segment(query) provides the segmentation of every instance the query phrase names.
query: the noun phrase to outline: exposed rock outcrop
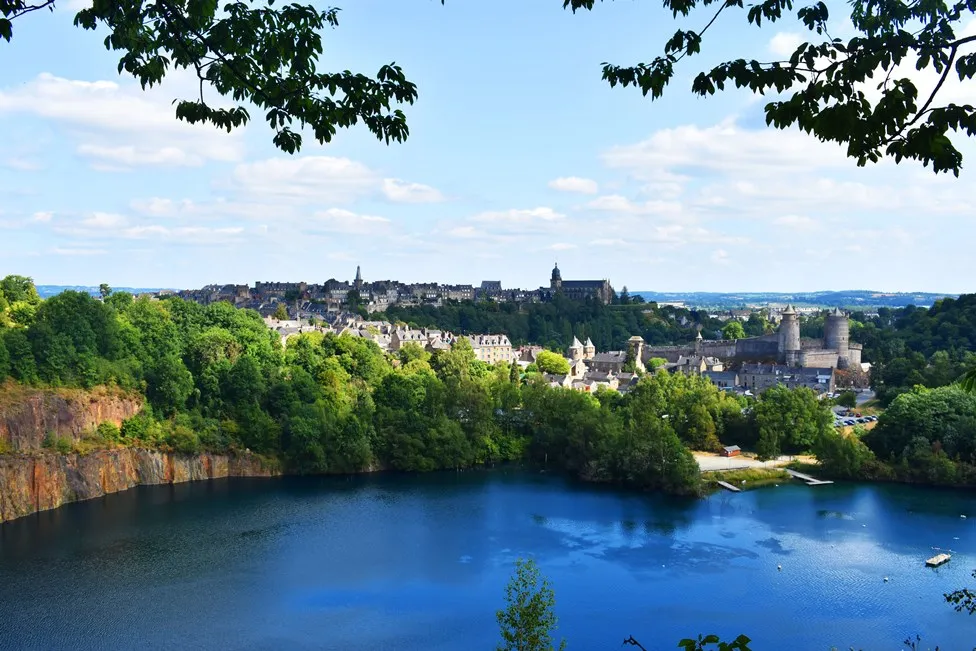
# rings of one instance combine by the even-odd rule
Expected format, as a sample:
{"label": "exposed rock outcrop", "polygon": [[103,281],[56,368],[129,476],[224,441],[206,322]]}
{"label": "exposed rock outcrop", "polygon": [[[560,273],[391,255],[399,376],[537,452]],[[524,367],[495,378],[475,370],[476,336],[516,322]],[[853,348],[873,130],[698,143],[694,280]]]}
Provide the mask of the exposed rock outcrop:
{"label": "exposed rock outcrop", "polygon": [[75,390],[33,389],[9,382],[0,386],[0,441],[7,444],[12,451],[21,452],[40,450],[47,433],[74,441],[79,440],[85,432],[93,430],[101,423],[109,422],[119,426],[122,421],[135,415],[143,408],[142,399],[123,392],[102,387],[89,391]]}
{"label": "exposed rock outcrop", "polygon": [[233,456],[205,454],[181,455],[134,448],[97,451],[87,455],[70,454],[0,455],[0,523],[36,512],[55,508],[71,502],[86,500],[129,489],[141,484],[162,484],[240,476],[271,476],[277,473],[252,454]]}

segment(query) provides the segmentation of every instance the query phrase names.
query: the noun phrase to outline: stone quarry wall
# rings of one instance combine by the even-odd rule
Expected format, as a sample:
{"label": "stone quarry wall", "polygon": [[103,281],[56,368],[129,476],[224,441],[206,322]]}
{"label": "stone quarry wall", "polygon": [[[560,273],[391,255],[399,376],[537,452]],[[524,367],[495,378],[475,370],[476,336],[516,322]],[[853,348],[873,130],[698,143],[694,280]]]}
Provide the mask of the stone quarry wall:
{"label": "stone quarry wall", "polygon": [[126,419],[136,415],[144,406],[141,398],[103,387],[91,391],[73,390],[35,389],[8,382],[0,385],[0,441],[16,452],[36,451],[42,449],[43,441],[48,433],[77,442],[85,432],[95,429],[101,423],[110,422],[118,426]]}
{"label": "stone quarry wall", "polygon": [[0,441],[8,453],[0,455],[0,523],[36,512],[56,508],[67,503],[90,499],[125,490],[143,484],[163,484],[239,476],[270,476],[278,473],[253,454],[229,455],[208,454],[184,455],[137,448],[118,448],[95,451],[89,454],[59,454],[43,449],[43,442],[48,433],[77,442],[87,432],[108,421],[119,427],[122,421],[137,414],[143,407],[142,399],[112,388],[100,387],[90,391],[30,388],[9,381],[0,385]]}
{"label": "stone quarry wall", "polygon": [[129,489],[139,485],[152,485],[244,476],[271,476],[277,473],[265,465],[259,457],[251,454],[236,456],[204,454],[182,455],[133,448],[97,451],[87,455],[71,454],[14,454],[0,455],[0,523],[37,512],[56,508],[71,502],[86,500]]}

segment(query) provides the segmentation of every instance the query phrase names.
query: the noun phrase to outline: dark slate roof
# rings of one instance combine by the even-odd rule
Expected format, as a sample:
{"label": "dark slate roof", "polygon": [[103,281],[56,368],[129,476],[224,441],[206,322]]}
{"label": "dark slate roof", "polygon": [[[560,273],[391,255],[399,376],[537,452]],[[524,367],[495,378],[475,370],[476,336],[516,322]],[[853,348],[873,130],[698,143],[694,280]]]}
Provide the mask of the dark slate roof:
{"label": "dark slate roof", "polygon": [[607,363],[623,362],[626,360],[626,351],[609,351],[611,352],[597,353],[592,357],[590,361]]}

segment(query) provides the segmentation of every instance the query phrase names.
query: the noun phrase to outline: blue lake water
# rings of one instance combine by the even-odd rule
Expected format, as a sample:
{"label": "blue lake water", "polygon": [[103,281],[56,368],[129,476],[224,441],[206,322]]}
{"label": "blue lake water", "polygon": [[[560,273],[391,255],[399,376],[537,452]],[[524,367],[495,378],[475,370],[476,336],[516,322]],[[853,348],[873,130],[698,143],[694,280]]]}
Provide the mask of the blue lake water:
{"label": "blue lake water", "polygon": [[[557,477],[510,470],[402,477],[241,479],[137,489],[0,525],[0,649],[259,649],[416,650],[493,649],[498,639],[495,619],[515,558],[532,556],[554,585],[561,634],[573,649],[618,649],[631,634],[653,649],[675,648],[680,638],[711,631],[730,638],[746,632],[757,650],[900,649],[906,636],[920,634],[926,644],[948,651],[976,648],[976,618],[953,612],[941,594],[976,582],[976,501],[972,493],[889,486],[844,485],[820,486],[788,485],[691,501],[571,483]],[[935,571],[922,566],[935,547],[952,548],[953,561]]]}

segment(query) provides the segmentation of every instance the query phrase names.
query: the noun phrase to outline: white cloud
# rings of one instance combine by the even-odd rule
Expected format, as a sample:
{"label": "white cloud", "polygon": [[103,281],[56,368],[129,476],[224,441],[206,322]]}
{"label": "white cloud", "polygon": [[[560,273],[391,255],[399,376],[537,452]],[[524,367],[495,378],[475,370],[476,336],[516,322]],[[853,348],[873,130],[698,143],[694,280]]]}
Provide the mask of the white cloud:
{"label": "white cloud", "polygon": [[81,224],[86,227],[98,229],[109,229],[118,228],[127,224],[128,220],[125,216],[111,213],[95,212],[81,221]]}
{"label": "white cloud", "polygon": [[31,216],[30,221],[35,222],[46,223],[50,222],[53,217],[53,212],[36,212]]}
{"label": "white cloud", "polygon": [[594,210],[624,213],[638,215],[659,214],[679,212],[682,207],[680,203],[674,202],[652,200],[641,203],[636,203],[621,195],[604,195],[593,200],[586,204],[587,208]]}
{"label": "white cloud", "polygon": [[315,213],[314,219],[311,224],[325,231],[330,232],[357,235],[376,235],[387,230],[391,223],[389,219],[377,216],[363,215],[346,210],[334,208]]}
{"label": "white cloud", "polygon": [[294,158],[276,158],[238,165],[233,172],[233,180],[239,189],[249,194],[286,199],[302,203],[316,202],[331,203],[346,203],[368,194],[376,189],[380,182],[378,176],[366,166],[350,159],[325,156],[303,156]]}
{"label": "white cloud", "polygon": [[578,248],[576,244],[568,243],[555,243],[547,247],[547,249],[555,251],[560,251],[569,250],[573,249]]}
{"label": "white cloud", "polygon": [[569,192],[587,194],[596,194],[598,191],[598,185],[596,181],[586,178],[574,177],[560,177],[549,182],[548,186],[552,189],[564,192]]}
{"label": "white cloud", "polygon": [[769,50],[775,55],[786,58],[790,57],[804,40],[800,34],[788,32],[779,32],[773,36],[769,43]]}
{"label": "white cloud", "polygon": [[382,192],[390,201],[401,203],[436,203],[444,200],[443,195],[436,189],[430,186],[417,183],[406,182],[395,178],[385,178],[382,184]]}
{"label": "white cloud", "polygon": [[109,252],[105,249],[69,247],[56,247],[50,250],[50,254],[65,256],[92,256],[105,255]]}
{"label": "white cloud", "polygon": [[559,213],[548,207],[538,207],[533,209],[513,209],[505,211],[490,211],[480,213],[471,218],[472,221],[499,224],[526,224],[544,222],[556,222],[564,219],[565,215]]}
{"label": "white cloud", "polygon": [[601,238],[590,241],[590,244],[594,246],[620,247],[628,244],[625,240],[621,239],[605,238]]}
{"label": "white cloud", "polygon": [[487,237],[487,233],[472,226],[459,226],[450,229],[446,232],[448,236],[456,238],[467,239],[483,238]]}
{"label": "white cloud", "polygon": [[810,217],[799,215],[791,214],[779,217],[773,220],[773,224],[786,228],[799,231],[810,231],[820,229],[820,223]]}
{"label": "white cloud", "polygon": [[29,114],[64,125],[78,144],[78,153],[100,164],[108,163],[132,167],[142,165],[162,165],[199,166],[208,161],[235,161],[243,157],[243,145],[239,129],[229,134],[209,125],[191,125],[176,119],[172,100],[185,86],[186,73],[174,72],[169,75],[163,87],[143,91],[134,81],[123,84],[107,81],[91,81],[71,80],[44,73],[28,83],[0,92],[0,114]]}
{"label": "white cloud", "polygon": [[731,118],[711,127],[688,125],[658,131],[646,140],[633,145],[611,147],[602,157],[608,167],[625,170],[637,178],[653,182],[661,174],[679,174],[686,177],[698,177],[708,174],[729,174],[746,178],[760,178],[771,173],[779,175],[799,170],[848,167],[852,163],[838,146],[821,142],[798,131],[768,129],[744,130]]}
{"label": "white cloud", "polygon": [[27,158],[19,157],[11,157],[3,160],[3,165],[11,169],[14,169],[20,171],[36,171],[40,170],[42,166],[38,163]]}
{"label": "white cloud", "polygon": [[290,158],[279,157],[237,165],[233,171],[231,191],[248,195],[256,200],[272,203],[280,207],[282,199],[297,204],[343,204],[380,195],[395,203],[434,203],[446,200],[441,192],[431,186],[402,180],[397,178],[384,178],[362,163],[343,157],[310,155]]}
{"label": "white cloud", "polygon": [[123,169],[127,166],[150,165],[177,166],[196,166],[202,164],[202,159],[178,147],[164,146],[157,149],[145,149],[129,145],[110,147],[88,144],[82,144],[76,150],[82,156],[100,161],[102,167],[116,167],[110,164],[115,163]]}
{"label": "white cloud", "polygon": [[723,249],[716,249],[711,256],[711,261],[716,264],[723,265],[730,263],[728,252]]}

